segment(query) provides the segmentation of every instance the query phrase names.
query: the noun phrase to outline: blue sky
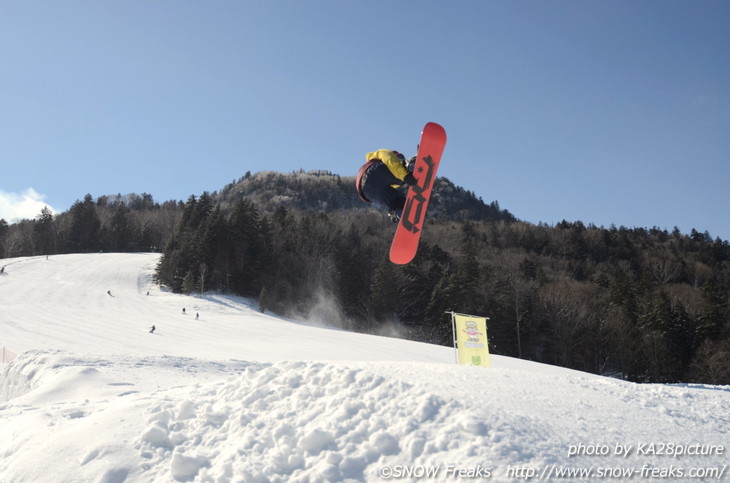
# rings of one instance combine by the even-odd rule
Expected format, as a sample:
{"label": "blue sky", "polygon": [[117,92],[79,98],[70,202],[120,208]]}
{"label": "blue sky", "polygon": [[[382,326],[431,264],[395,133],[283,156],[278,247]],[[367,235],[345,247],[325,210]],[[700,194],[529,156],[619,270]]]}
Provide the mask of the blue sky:
{"label": "blue sky", "polygon": [[489,202],[495,200],[523,221],[555,223],[564,219],[594,224],[708,230],[712,236],[730,240],[730,2],[706,0],[580,1],[433,0],[107,1],[0,1],[0,217],[35,216],[44,203],[61,212],[86,194],[151,193],[158,202],[216,190],[249,172],[326,169],[342,175],[354,175],[368,151],[385,147],[411,154],[426,121],[440,122],[449,135],[440,173]]}

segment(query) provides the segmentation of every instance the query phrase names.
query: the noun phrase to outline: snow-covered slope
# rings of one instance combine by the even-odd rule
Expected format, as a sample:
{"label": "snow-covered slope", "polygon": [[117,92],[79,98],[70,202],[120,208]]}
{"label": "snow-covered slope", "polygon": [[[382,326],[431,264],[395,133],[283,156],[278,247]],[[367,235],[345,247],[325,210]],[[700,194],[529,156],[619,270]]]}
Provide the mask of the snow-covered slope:
{"label": "snow-covered slope", "polygon": [[[7,270],[0,277],[0,346],[20,354],[12,363],[0,365],[0,481],[380,481],[396,476],[401,480],[480,480],[488,475],[492,481],[575,479],[587,480],[664,479],[729,479],[730,387],[638,385],[505,357],[493,357],[491,369],[456,366],[452,349],[389,338],[357,334],[261,314],[245,299],[223,296],[189,297],[160,291],[151,278],[158,254],[91,254],[2,260]],[[562,475],[565,471],[586,471],[583,477]]]}

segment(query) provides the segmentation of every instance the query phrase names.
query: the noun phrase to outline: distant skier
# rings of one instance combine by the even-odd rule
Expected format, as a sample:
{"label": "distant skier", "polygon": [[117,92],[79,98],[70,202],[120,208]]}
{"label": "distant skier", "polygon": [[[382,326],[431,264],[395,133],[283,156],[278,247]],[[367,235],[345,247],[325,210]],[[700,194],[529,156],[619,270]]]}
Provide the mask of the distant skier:
{"label": "distant skier", "polygon": [[110,290],[108,290],[107,293],[109,296],[113,296]]}
{"label": "distant skier", "polygon": [[186,315],[186,310],[184,307],[182,310],[182,314],[185,315]]}
{"label": "distant skier", "polygon": [[0,267],[0,274],[4,274],[5,272],[5,267],[4,265],[1,269]]}
{"label": "distant skier", "polygon": [[356,189],[361,199],[366,202],[372,202],[387,209],[393,222],[398,222],[402,213],[406,198],[406,193],[398,188],[404,185],[415,186],[417,182],[412,173],[415,162],[415,156],[406,162],[404,155],[394,150],[380,149],[366,154],[367,162],[360,168],[356,178]]}
{"label": "distant skier", "polygon": [[199,320],[199,313],[196,312],[195,320]]}
{"label": "distant skier", "polygon": [[154,332],[156,329],[155,325],[153,325],[150,330],[149,333],[154,333]]}

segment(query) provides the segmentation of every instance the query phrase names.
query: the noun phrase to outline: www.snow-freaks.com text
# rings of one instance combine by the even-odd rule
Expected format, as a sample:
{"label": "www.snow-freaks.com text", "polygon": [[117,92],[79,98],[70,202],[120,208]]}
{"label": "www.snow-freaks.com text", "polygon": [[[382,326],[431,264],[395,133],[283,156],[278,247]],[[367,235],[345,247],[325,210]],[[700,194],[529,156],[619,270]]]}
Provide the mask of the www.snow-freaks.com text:
{"label": "www.snow-freaks.com text", "polygon": [[625,480],[636,479],[648,480],[653,479],[676,479],[680,478],[714,480],[722,480],[727,473],[727,465],[721,466],[695,467],[685,467],[672,465],[660,467],[646,464],[639,467],[600,466],[592,467],[570,467],[558,465],[547,465],[542,467],[520,466],[508,466],[505,477],[513,479],[536,480],[581,479],[621,479]]}
{"label": "www.snow-freaks.com text", "polygon": [[682,467],[677,465],[657,466],[646,464],[639,467],[624,466],[569,467],[555,464],[542,466],[510,465],[503,471],[495,471],[492,467],[480,465],[464,466],[446,464],[444,465],[401,465],[383,466],[378,469],[378,476],[384,480],[414,479],[469,480],[488,480],[494,477],[515,480],[531,480],[612,479],[628,480],[633,479],[681,479],[722,480],[727,474],[727,465],[715,466]]}

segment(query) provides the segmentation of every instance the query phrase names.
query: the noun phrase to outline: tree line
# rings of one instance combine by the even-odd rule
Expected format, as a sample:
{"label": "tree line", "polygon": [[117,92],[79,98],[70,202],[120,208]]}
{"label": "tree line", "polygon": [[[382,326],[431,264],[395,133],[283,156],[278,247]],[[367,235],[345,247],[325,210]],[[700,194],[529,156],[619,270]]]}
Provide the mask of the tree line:
{"label": "tree line", "polygon": [[68,211],[55,215],[46,207],[35,219],[20,221],[11,225],[5,220],[0,220],[0,257],[8,258],[20,256],[108,251],[120,252],[161,251],[167,243],[178,222],[183,203],[171,201],[160,204],[154,201],[152,195],[144,193],[124,195],[104,196],[95,199],[89,194],[74,203]]}
{"label": "tree line", "polygon": [[[15,225],[0,224],[0,248],[8,256],[79,251],[163,251],[157,271],[158,281],[178,293],[217,291],[238,294],[258,300],[262,309],[365,332],[381,332],[444,345],[452,345],[449,311],[489,316],[488,330],[492,352],[643,382],[683,382],[730,383],[730,245],[706,232],[617,227],[604,228],[566,220],[553,226],[521,222],[495,202],[488,204],[441,178],[440,200],[433,205],[416,259],[404,267],[392,265],[386,255],[395,228],[383,214],[352,199],[351,179],[325,172],[284,174],[276,173],[249,174],[225,187],[220,193],[204,193],[182,202],[155,203],[149,195],[92,199],[89,195],[65,213],[55,216],[45,213]],[[334,192],[325,204],[316,192]]]}

